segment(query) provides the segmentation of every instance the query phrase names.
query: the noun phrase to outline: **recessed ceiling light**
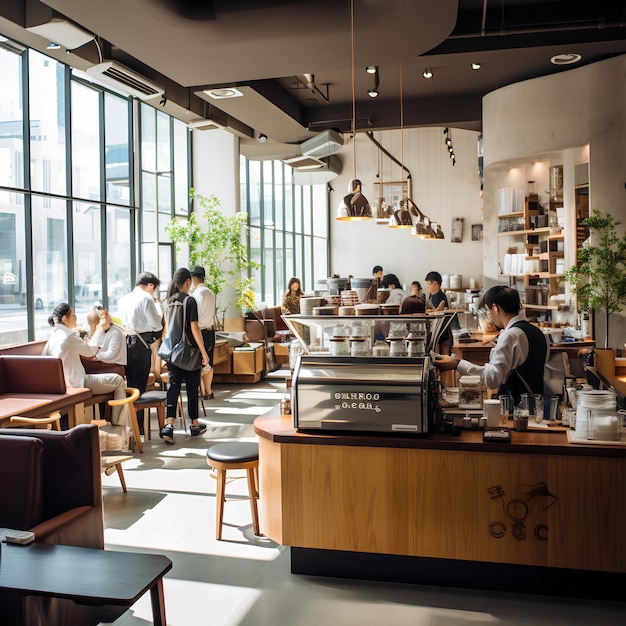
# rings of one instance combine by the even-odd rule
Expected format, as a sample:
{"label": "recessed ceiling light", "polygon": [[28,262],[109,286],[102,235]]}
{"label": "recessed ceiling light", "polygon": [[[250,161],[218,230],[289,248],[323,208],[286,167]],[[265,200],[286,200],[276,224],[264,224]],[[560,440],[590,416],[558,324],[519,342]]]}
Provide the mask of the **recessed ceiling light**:
{"label": "recessed ceiling light", "polygon": [[426,68],[423,73],[422,76],[427,79],[432,78],[433,74],[431,69],[430,68]]}
{"label": "recessed ceiling light", "polygon": [[243,96],[243,93],[236,89],[237,88],[222,88],[210,89],[204,90],[204,93],[214,99],[223,99],[230,98],[239,97]]}
{"label": "recessed ceiling light", "polygon": [[476,62],[475,62],[471,64],[471,65],[472,70],[477,70],[481,69],[481,64]]}
{"label": "recessed ceiling light", "polygon": [[582,56],[576,53],[562,53],[554,56],[550,59],[552,64],[559,65],[566,65],[576,63],[581,60]]}

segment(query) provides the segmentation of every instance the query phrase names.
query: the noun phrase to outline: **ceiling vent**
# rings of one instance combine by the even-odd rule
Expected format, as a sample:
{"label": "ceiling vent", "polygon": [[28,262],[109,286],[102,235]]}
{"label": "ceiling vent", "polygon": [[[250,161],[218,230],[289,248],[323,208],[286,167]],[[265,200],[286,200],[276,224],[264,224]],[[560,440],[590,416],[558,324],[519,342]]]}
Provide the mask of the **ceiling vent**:
{"label": "ceiling vent", "polygon": [[321,168],[324,164],[322,160],[305,155],[302,155],[283,160],[282,162],[287,165],[297,170],[305,170]]}
{"label": "ceiling vent", "polygon": [[102,82],[114,86],[125,93],[136,97],[143,100],[147,100],[164,94],[164,88],[157,84],[151,82],[144,77],[124,66],[114,61],[108,61],[91,67],[86,70],[87,74]]}
{"label": "ceiling vent", "polygon": [[328,129],[301,143],[301,150],[302,154],[314,157],[326,157],[339,151],[343,145],[344,142],[342,134],[331,129]]}
{"label": "ceiling vent", "polygon": [[200,131],[219,129],[226,129],[228,124],[227,116],[223,112],[220,116],[215,108],[210,117],[206,118],[197,118],[188,122],[188,127],[195,130],[202,130]]}
{"label": "ceiling vent", "polygon": [[294,169],[293,174],[293,182],[297,185],[307,185],[326,184],[332,180],[341,173],[342,167],[340,159],[335,156],[325,158],[321,167],[314,169]]}

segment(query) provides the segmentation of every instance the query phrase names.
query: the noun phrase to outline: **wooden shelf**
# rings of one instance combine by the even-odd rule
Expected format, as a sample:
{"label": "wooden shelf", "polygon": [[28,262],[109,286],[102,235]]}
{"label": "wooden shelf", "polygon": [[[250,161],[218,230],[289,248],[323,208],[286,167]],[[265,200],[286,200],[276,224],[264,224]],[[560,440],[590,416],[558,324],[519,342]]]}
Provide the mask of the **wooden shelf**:
{"label": "wooden shelf", "polygon": [[509,213],[505,214],[500,214],[496,216],[500,219],[507,218],[512,218],[523,217],[524,215],[523,210],[518,212]]}
{"label": "wooden shelf", "polygon": [[512,236],[534,234],[540,234],[552,231],[551,227],[542,227],[544,228],[528,229],[511,231],[499,232],[498,231],[497,236]]}
{"label": "wooden shelf", "polygon": [[536,310],[552,310],[556,311],[558,310],[558,306],[554,305],[542,305],[526,304],[522,304],[523,309],[524,308]]}

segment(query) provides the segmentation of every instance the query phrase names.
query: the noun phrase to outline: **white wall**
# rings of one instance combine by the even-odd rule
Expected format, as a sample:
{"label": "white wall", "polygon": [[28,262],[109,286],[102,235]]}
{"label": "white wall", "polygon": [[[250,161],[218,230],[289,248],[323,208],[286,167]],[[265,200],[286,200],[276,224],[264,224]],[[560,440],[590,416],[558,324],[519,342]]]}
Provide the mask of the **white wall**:
{"label": "white wall", "polygon": [[[205,196],[214,195],[220,199],[222,212],[227,215],[233,214],[240,209],[240,187],[239,142],[238,137],[224,130],[217,129],[206,131],[193,130],[193,178],[196,192]],[[237,297],[235,290],[231,287],[226,287],[218,298],[218,308],[235,301]],[[229,305],[225,313],[225,318],[235,318],[240,316],[240,312]],[[193,210],[201,210],[198,205]]]}
{"label": "white wall", "polygon": [[[376,132],[374,137],[398,159],[403,161],[412,174],[412,199],[429,218],[440,223],[446,237],[444,241],[430,241],[410,236],[409,230],[395,230],[372,222],[340,222],[335,220],[336,207],[347,192],[349,182],[354,176],[352,139],[348,141],[339,154],[343,164],[342,174],[330,183],[332,188],[330,213],[331,261],[331,272],[343,276],[370,277],[373,265],[382,265],[385,272],[395,273],[401,281],[409,286],[414,279],[422,282],[427,272],[435,270],[443,274],[462,274],[464,286],[468,286],[471,277],[482,287],[483,241],[471,241],[471,224],[482,224],[482,214],[478,171],[477,132],[451,129],[451,136],[456,156],[456,166],[453,167],[445,146],[443,128],[404,129],[403,141],[399,130]],[[358,133],[356,146],[357,158],[357,176],[364,184],[363,191],[373,208],[376,200],[373,183],[381,180],[376,177],[379,167],[383,182],[400,181],[406,178],[406,174],[386,156],[381,156],[379,150],[364,134]],[[465,219],[462,243],[450,243],[451,220],[458,217]]]}

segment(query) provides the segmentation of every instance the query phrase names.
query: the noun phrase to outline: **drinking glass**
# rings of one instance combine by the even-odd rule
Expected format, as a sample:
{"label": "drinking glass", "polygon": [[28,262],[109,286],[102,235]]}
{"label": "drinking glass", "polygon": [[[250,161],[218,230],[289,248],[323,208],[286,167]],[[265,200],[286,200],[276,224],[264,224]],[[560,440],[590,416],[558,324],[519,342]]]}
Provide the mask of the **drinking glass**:
{"label": "drinking glass", "polygon": [[626,442],[626,410],[617,410],[617,421],[618,419],[617,428],[617,440],[621,442]]}
{"label": "drinking glass", "polygon": [[502,427],[506,427],[508,423],[509,417],[512,413],[512,403],[513,401],[511,397],[507,395],[499,395],[500,405],[500,418],[499,425]]}
{"label": "drinking glass", "polygon": [[542,422],[544,418],[544,402],[542,394],[534,394],[533,399],[534,397],[534,411],[533,415],[534,419],[534,422],[538,424]]}

